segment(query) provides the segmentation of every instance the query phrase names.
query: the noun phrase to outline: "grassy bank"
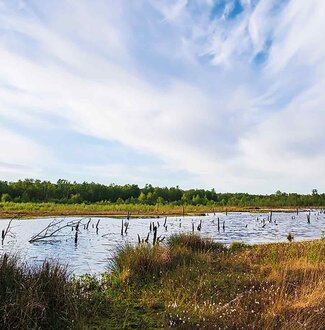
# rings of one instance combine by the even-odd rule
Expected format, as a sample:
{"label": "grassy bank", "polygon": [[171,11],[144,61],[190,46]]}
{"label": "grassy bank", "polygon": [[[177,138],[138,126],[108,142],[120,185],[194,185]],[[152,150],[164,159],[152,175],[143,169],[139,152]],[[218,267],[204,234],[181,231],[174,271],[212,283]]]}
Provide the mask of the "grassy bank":
{"label": "grassy bank", "polygon": [[127,246],[118,251],[110,266],[110,270],[99,279],[89,276],[68,280],[65,271],[61,267],[46,265],[36,269],[30,270],[16,262],[3,257],[0,261],[0,292],[1,301],[0,328],[13,329],[19,328],[66,329],[217,329],[325,329],[325,240],[311,242],[271,244],[256,246],[246,246],[236,242],[229,248],[207,239],[202,239],[198,236],[184,234],[171,237],[167,244],[154,246],[144,245],[133,247]]}
{"label": "grassy bank", "polygon": [[27,203],[5,202],[0,202],[0,217],[5,218],[16,216],[34,217],[41,216],[66,216],[73,215],[112,216],[125,216],[130,212],[134,217],[147,216],[182,215],[184,211],[184,215],[198,215],[213,212],[232,212],[249,211],[264,212],[272,210],[275,212],[278,211],[296,211],[296,209],[289,208],[282,208],[278,209],[245,207],[215,207],[204,205],[188,205],[182,206],[169,204],[167,205],[125,204],[110,204],[104,203],[82,204],[69,204],[47,203]]}

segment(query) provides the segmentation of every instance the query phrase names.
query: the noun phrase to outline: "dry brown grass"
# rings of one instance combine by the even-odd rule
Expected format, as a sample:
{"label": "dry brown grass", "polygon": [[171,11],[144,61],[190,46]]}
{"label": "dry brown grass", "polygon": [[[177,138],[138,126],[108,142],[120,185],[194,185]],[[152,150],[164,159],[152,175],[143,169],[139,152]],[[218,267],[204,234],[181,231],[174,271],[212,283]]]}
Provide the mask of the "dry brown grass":
{"label": "dry brown grass", "polygon": [[[142,267],[149,262],[141,263],[128,251],[129,258],[122,261],[133,272],[127,285],[138,292],[137,301],[143,306],[154,309],[156,305],[164,306],[165,327],[180,329],[260,329],[274,330],[325,329],[325,241],[281,244],[272,244],[250,247],[241,246],[225,251],[214,246],[212,241],[203,239],[197,236],[179,235],[170,239],[168,245],[153,248],[141,246],[132,251],[138,256],[142,255],[139,250],[144,249],[147,257],[155,259],[150,262],[154,267]],[[138,277],[134,276],[137,272],[142,275]]]}

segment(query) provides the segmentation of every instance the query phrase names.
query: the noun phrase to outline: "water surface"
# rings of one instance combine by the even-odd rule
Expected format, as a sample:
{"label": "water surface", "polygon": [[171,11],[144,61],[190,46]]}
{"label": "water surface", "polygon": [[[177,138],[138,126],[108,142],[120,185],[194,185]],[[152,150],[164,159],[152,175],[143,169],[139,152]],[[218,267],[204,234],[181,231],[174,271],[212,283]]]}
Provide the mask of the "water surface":
{"label": "water surface", "polygon": [[[138,240],[138,235],[145,240],[149,231],[150,222],[159,223],[158,236],[165,237],[165,241],[171,234],[182,232],[192,232],[193,225],[196,232],[198,224],[202,221],[201,234],[222,243],[229,244],[234,241],[239,241],[251,244],[257,244],[271,242],[286,242],[289,231],[293,234],[295,241],[321,238],[325,229],[325,214],[317,211],[311,211],[310,223],[306,222],[308,212],[294,213],[273,213],[272,218],[269,214],[247,213],[223,213],[209,214],[205,216],[189,217],[167,217],[167,231],[163,226],[164,218],[144,218],[130,219],[127,234],[121,235],[121,219],[91,217],[91,221],[87,230],[84,226],[90,218],[86,217],[46,218],[16,220],[12,222],[10,233],[5,239],[4,244],[0,247],[1,251],[19,255],[23,259],[30,263],[39,264],[46,259],[51,259],[67,265],[70,271],[78,275],[85,273],[99,274],[107,269],[108,262],[118,247],[126,243],[136,244]],[[33,243],[29,243],[30,238],[39,232],[54,220],[58,221],[62,220],[61,226],[73,220],[82,219],[77,244],[74,243],[75,232],[69,226],[53,237]],[[0,231],[7,227],[9,220],[0,219]],[[98,234],[95,225],[100,218]],[[148,239],[152,241],[153,234],[151,232]],[[218,217],[220,229],[218,232]]]}

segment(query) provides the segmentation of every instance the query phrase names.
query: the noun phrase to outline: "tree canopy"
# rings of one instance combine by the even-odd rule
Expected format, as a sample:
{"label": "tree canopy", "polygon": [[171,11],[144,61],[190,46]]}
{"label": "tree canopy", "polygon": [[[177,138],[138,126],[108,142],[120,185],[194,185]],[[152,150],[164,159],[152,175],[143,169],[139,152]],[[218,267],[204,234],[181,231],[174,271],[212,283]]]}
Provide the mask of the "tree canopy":
{"label": "tree canopy", "polygon": [[178,187],[155,187],[149,184],[141,188],[135,184],[117,185],[115,184],[105,185],[92,182],[91,183],[83,182],[84,183],[71,182],[61,179],[54,183],[48,181],[44,181],[31,179],[26,179],[14,182],[0,181],[0,198],[2,202],[44,202],[67,203],[116,203],[147,204],[151,205],[160,204],[171,204],[180,205],[184,204],[195,205],[228,206],[253,207],[294,207],[325,206],[325,194],[319,194],[315,188],[310,194],[285,193],[278,190],[274,194],[266,195],[259,195],[244,193],[218,193],[213,189],[209,190],[199,189],[189,189],[185,190]]}

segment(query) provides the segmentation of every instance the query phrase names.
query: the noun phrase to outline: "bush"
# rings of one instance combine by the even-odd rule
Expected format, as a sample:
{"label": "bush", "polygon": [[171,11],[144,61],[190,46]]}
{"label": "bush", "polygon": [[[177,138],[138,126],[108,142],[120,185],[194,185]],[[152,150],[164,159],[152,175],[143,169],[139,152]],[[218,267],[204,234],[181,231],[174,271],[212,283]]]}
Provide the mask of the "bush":
{"label": "bush", "polygon": [[2,194],[1,198],[1,202],[10,202],[12,201],[12,197],[7,193],[3,193],[5,194]]}

